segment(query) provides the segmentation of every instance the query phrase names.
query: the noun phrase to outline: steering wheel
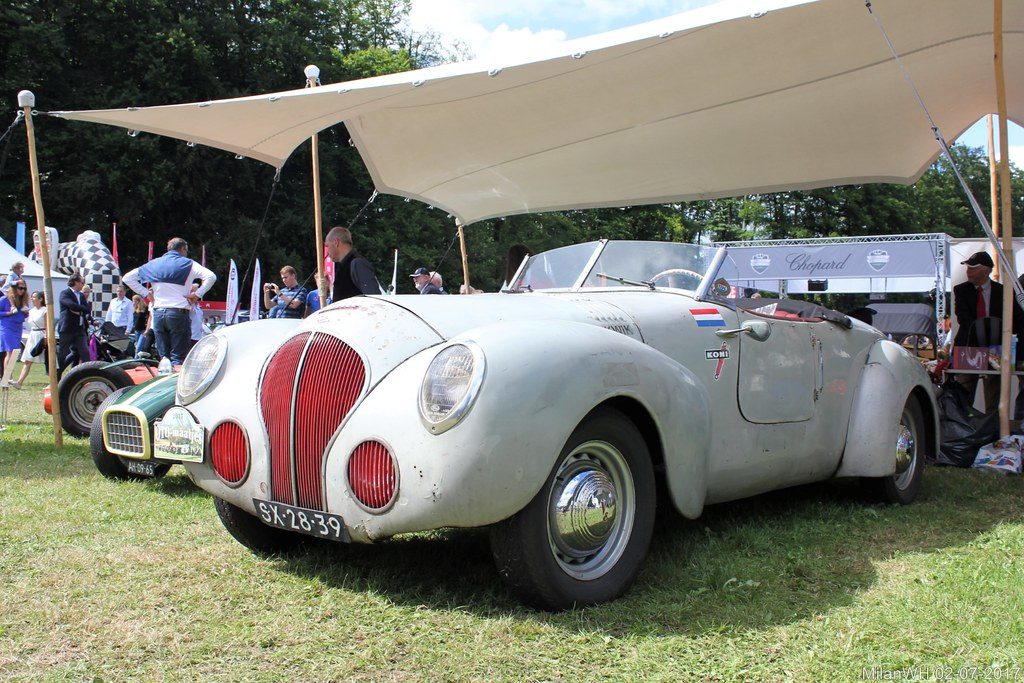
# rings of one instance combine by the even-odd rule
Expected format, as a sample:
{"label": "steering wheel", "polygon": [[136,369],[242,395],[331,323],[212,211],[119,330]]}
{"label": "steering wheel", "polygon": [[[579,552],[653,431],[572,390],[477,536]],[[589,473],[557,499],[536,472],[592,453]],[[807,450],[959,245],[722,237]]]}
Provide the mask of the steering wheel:
{"label": "steering wheel", "polygon": [[695,271],[682,268],[673,268],[662,271],[651,278],[650,282],[656,285],[658,280],[673,275],[681,275],[694,278],[696,283],[691,287],[680,287],[678,288],[692,289],[696,289],[703,278],[703,275]]}

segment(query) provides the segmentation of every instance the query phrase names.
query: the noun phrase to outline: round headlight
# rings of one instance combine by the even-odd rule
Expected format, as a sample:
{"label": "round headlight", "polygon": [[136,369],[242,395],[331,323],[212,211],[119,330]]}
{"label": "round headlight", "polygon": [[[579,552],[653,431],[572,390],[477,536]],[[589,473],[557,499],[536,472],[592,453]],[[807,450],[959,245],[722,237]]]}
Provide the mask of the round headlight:
{"label": "round headlight", "polygon": [[439,434],[451,428],[463,418],[472,405],[483,379],[485,363],[482,351],[474,343],[466,342],[447,346],[437,354],[427,369],[419,393],[419,409],[425,427],[434,434]]}
{"label": "round headlight", "polygon": [[204,337],[192,348],[181,367],[177,387],[178,401],[182,404],[187,404],[199,398],[214,380],[226,356],[227,344],[226,340],[219,334],[211,334]]}

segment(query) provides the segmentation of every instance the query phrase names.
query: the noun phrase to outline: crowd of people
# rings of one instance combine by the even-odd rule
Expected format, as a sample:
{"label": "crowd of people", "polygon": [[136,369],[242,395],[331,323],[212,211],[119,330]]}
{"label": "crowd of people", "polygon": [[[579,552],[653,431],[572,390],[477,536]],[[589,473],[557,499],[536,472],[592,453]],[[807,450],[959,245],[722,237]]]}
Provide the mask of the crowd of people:
{"label": "crowd of people", "polygon": [[[188,243],[178,236],[168,241],[165,254],[125,273],[106,306],[102,322],[91,317],[91,293],[81,273],[69,275],[66,286],[58,293],[59,315],[55,325],[58,334],[56,375],[95,356],[89,345],[91,325],[105,322],[104,331],[131,339],[130,354],[168,359],[175,367],[180,365],[191,348],[204,334],[203,313],[199,303],[217,280],[216,273],[188,257]],[[291,264],[279,268],[281,284],[269,282],[263,285],[263,304],[271,318],[303,318],[331,303],[362,294],[380,294],[382,290],[370,262],[356,251],[350,230],[335,226],[325,236],[325,247],[334,264],[334,279],[323,283],[327,301],[321,303],[319,286],[308,288]],[[23,262],[15,262],[4,280],[0,300],[0,365],[8,387],[21,388],[34,362],[48,366],[45,298],[43,292],[28,292]],[[410,275],[419,294],[446,295],[441,274],[421,266]],[[24,363],[16,380],[8,363],[14,364],[19,358]],[[23,340],[27,320],[28,338]]]}

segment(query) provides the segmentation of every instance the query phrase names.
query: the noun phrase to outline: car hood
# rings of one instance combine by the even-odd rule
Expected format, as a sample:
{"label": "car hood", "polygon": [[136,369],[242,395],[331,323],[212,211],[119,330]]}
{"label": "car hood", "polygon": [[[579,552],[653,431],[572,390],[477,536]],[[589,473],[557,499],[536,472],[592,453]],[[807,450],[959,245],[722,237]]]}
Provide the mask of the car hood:
{"label": "car hood", "polygon": [[[602,299],[577,293],[530,293],[526,294],[481,294],[469,296],[419,295],[402,295],[386,297],[361,297],[332,305],[314,316],[317,326],[337,322],[342,325],[352,325],[352,317],[365,316],[374,321],[374,336],[402,333],[401,320],[412,316],[430,328],[440,340],[446,340],[475,328],[499,322],[553,320],[593,324],[638,337],[639,333],[633,320],[618,307]],[[389,329],[391,322],[399,324],[397,329]],[[387,320],[388,326],[377,325]]]}

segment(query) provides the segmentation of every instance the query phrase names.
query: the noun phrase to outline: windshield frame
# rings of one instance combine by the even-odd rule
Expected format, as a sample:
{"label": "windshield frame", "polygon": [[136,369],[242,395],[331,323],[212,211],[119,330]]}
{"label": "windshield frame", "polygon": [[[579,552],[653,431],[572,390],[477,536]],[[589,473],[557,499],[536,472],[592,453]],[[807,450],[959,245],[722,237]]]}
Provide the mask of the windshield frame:
{"label": "windshield frame", "polygon": [[[716,287],[717,276],[728,259],[727,247],[675,242],[663,242],[643,240],[601,240],[568,245],[529,256],[518,267],[511,281],[501,291],[509,293],[544,291],[571,292],[591,292],[597,289],[620,289],[633,290],[641,288],[651,291],[672,291],[688,293],[698,300],[727,300],[719,291],[721,287]],[[637,275],[635,271],[645,269],[635,267],[631,269],[622,264],[622,272],[596,272],[602,259],[610,254],[609,249],[616,248],[612,258],[648,258],[657,252],[658,245],[663,245],[670,266],[677,262],[683,267],[687,260],[698,261],[708,264],[699,268],[693,264],[693,276],[702,270],[701,279],[693,288],[656,283],[642,277],[652,277],[649,273],[645,276]],[[534,277],[538,274],[554,280],[556,275],[552,273],[560,260],[578,272],[570,283],[567,278],[557,277],[562,286],[538,287]],[[584,261],[580,250],[591,249]],[[599,278],[602,284],[595,287],[594,278]],[[687,271],[691,269],[679,267],[669,269]],[[603,284],[613,280],[616,284]]]}

